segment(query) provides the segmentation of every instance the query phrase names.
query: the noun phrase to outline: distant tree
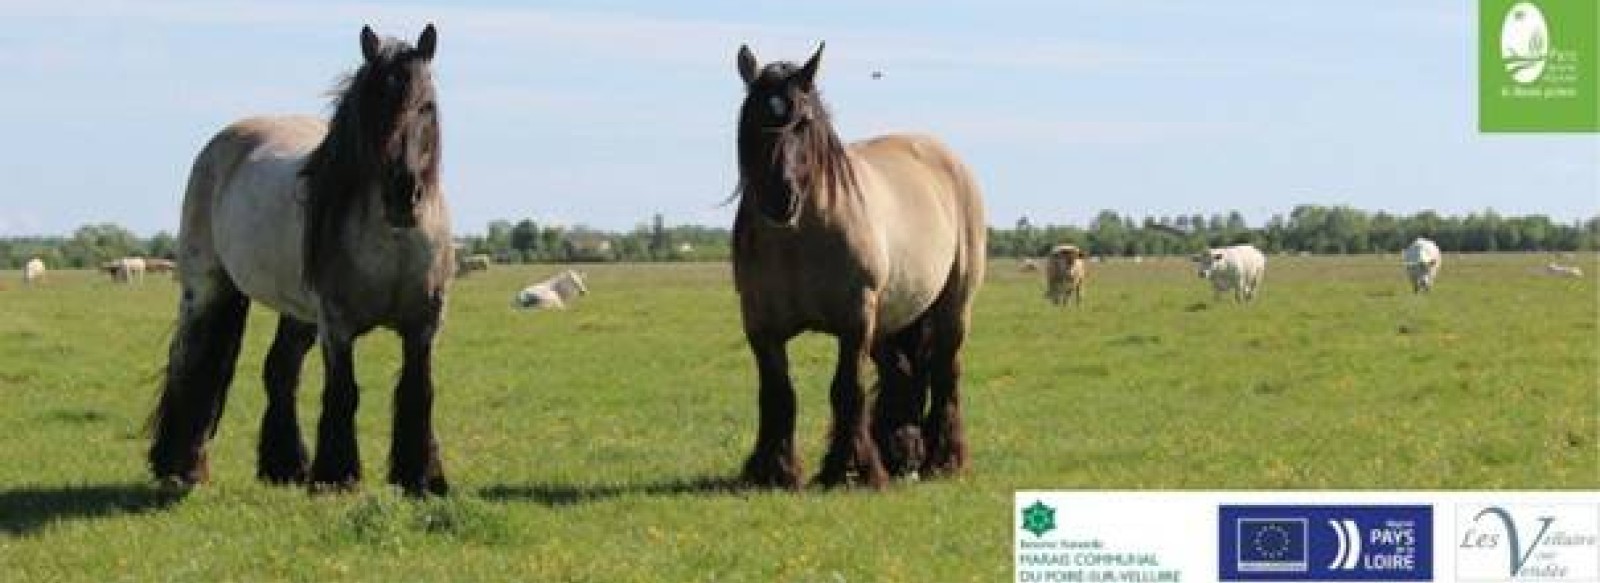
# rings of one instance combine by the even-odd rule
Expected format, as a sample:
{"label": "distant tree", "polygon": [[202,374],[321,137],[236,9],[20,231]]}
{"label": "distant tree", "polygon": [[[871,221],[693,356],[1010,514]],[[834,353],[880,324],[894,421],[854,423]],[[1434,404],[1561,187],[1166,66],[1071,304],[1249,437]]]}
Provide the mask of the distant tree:
{"label": "distant tree", "polygon": [[539,230],[537,225],[530,219],[524,219],[516,224],[510,231],[510,245],[521,257],[523,261],[533,261],[539,257],[538,252],[540,245]]}
{"label": "distant tree", "polygon": [[145,246],[146,256],[151,257],[169,259],[176,259],[177,253],[177,246],[175,237],[167,231],[160,231],[149,239]]}
{"label": "distant tree", "polygon": [[672,254],[671,240],[665,227],[663,215],[657,212],[652,219],[651,228],[649,238],[648,253],[652,259],[660,260],[669,258]]}

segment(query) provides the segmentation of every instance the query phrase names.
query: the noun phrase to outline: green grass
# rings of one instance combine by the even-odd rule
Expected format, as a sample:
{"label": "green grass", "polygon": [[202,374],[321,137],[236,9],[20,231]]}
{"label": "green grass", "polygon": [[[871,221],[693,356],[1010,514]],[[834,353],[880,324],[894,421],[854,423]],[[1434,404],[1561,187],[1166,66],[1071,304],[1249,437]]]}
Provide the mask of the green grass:
{"label": "green grass", "polygon": [[[255,434],[264,403],[258,373],[274,320],[262,309],[253,313],[237,380],[213,452],[213,482],[180,499],[147,485],[140,425],[153,402],[178,290],[162,277],[137,287],[115,286],[88,273],[55,272],[45,289],[21,289],[14,271],[0,275],[0,428],[0,581],[114,580],[992,581],[1010,578],[1011,496],[1016,489],[1264,488],[1523,489],[1600,487],[1600,339],[1595,259],[1585,256],[1586,280],[1536,276],[1543,255],[1448,256],[1439,286],[1430,297],[1410,295],[1395,257],[1272,258],[1260,303],[1243,308],[1216,301],[1182,260],[1094,265],[1081,310],[1046,305],[1038,275],[1019,273],[1013,261],[996,260],[977,309],[963,383],[974,466],[960,479],[895,486],[884,492],[741,493],[724,488],[752,444],[756,414],[754,369],[742,340],[729,274],[723,265],[590,266],[591,294],[566,313],[512,311],[511,292],[554,267],[500,268],[457,282],[437,357],[437,424],[456,495],[444,500],[408,501],[381,485],[398,343],[384,331],[366,337],[356,355],[364,401],[358,419],[368,484],[357,494],[318,496],[253,481]],[[825,438],[832,342],[808,335],[790,347],[801,400],[800,444],[809,470],[816,470]],[[320,363],[309,360],[301,419],[314,422],[320,391]]]}

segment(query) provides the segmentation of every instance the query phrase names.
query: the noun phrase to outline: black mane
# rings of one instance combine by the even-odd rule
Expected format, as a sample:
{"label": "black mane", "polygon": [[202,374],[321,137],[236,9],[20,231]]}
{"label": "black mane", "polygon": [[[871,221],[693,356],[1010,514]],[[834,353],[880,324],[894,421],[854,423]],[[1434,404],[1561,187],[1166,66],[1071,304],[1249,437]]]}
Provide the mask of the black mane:
{"label": "black mane", "polygon": [[[386,152],[417,124],[428,124],[427,131],[421,132],[432,154],[417,178],[422,187],[431,191],[438,181],[439,133],[437,115],[411,116],[409,107],[389,105],[390,113],[385,114],[385,100],[433,100],[434,89],[425,63],[409,43],[391,38],[384,41],[377,54],[338,82],[332,90],[334,110],[325,138],[310,154],[300,173],[307,185],[306,216],[303,245],[303,278],[308,287],[315,289],[332,251],[337,246],[342,220],[359,200],[361,192],[405,164],[396,161]],[[410,70],[405,86],[391,87],[388,79],[398,70]]]}
{"label": "black mane", "polygon": [[[737,143],[740,177],[737,193],[747,204],[764,204],[759,200],[770,193],[762,192],[766,186],[783,177],[788,150],[793,149],[793,163],[798,167],[790,169],[799,183],[795,196],[802,197],[818,193],[836,194],[850,192],[856,187],[856,180],[843,143],[834,128],[829,110],[822,100],[820,90],[814,86],[795,94],[794,109],[787,124],[775,127],[763,124],[760,98],[766,94],[750,91],[741,106]],[[799,69],[792,62],[770,63],[762,72],[760,82],[780,85]],[[770,152],[763,151],[769,143],[772,147]]]}

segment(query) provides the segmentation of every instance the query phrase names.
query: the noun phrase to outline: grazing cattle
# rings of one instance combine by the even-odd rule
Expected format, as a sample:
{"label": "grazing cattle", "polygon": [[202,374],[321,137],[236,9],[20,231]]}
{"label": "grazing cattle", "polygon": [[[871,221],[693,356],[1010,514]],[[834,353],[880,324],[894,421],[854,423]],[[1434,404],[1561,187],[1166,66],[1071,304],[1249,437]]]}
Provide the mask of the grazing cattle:
{"label": "grazing cattle", "polygon": [[1210,250],[1194,259],[1197,264],[1199,278],[1210,280],[1216,296],[1227,291],[1233,291],[1235,303],[1253,301],[1258,293],[1265,269],[1266,263],[1265,256],[1254,246],[1246,244]]}
{"label": "grazing cattle", "polygon": [[130,284],[143,282],[147,262],[143,258],[135,257],[125,257],[103,263],[100,269],[111,277],[114,282]]}
{"label": "grazing cattle", "polygon": [[176,263],[172,260],[157,258],[149,258],[144,259],[145,265],[145,270],[150,273],[171,273],[175,271],[176,267]]}
{"label": "grazing cattle", "polygon": [[[954,474],[966,469],[968,458],[959,386],[960,352],[969,328],[974,297],[984,277],[987,228],[979,186],[965,164],[946,145],[926,135],[886,135],[847,145],[836,132],[817,85],[822,48],[803,64],[780,61],[761,66],[747,46],[740,48],[737,67],[745,88],[736,137],[739,182],[732,240],[733,269],[745,336],[757,368],[759,415],[756,443],[741,474],[748,485],[798,489],[802,472],[796,440],[796,401],[786,343],[804,331],[823,332],[837,339],[837,355],[831,387],[832,433],[815,482],[825,487],[859,483],[874,487],[886,486],[891,474],[922,477]],[[871,415],[860,364],[870,357],[878,370],[879,387]]]}
{"label": "grazing cattle", "polygon": [[1046,296],[1057,305],[1064,305],[1071,299],[1074,304],[1081,305],[1083,283],[1086,275],[1087,265],[1085,253],[1074,245],[1058,245],[1051,250],[1047,258],[1047,267],[1046,271],[1047,287]]}
{"label": "grazing cattle", "polygon": [[1436,244],[1431,240],[1419,237],[1402,252],[1402,262],[1413,288],[1413,293],[1430,292],[1433,284],[1437,277],[1441,261],[1441,254]]}
{"label": "grazing cattle", "polygon": [[580,273],[572,270],[567,270],[540,282],[526,287],[518,291],[513,300],[513,306],[523,308],[539,308],[562,309],[576,297],[587,294],[588,290]]}
{"label": "grazing cattle", "polygon": [[458,262],[456,277],[463,277],[474,271],[487,271],[492,263],[491,257],[486,254],[473,254],[475,255],[462,256]]}
{"label": "grazing cattle", "polygon": [[27,261],[23,270],[23,283],[30,286],[43,282],[46,272],[46,267],[44,263],[40,258],[35,257]]}
{"label": "grazing cattle", "polygon": [[1544,271],[1547,275],[1566,278],[1579,278],[1583,277],[1583,272],[1578,266],[1565,266],[1554,263],[1550,263],[1545,266]]}

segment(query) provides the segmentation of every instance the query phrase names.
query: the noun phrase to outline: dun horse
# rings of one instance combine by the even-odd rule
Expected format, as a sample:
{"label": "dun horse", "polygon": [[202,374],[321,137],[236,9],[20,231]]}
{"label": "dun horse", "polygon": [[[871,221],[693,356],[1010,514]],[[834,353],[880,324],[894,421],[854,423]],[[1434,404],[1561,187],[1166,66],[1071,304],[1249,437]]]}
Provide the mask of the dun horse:
{"label": "dun horse", "polygon": [[[740,200],[733,232],[734,271],[746,337],[758,367],[760,419],[756,444],[743,469],[743,480],[759,486],[797,488],[802,470],[795,444],[796,398],[788,370],[786,342],[804,331],[825,332],[838,339],[838,360],[830,394],[833,422],[829,445],[815,482],[828,487],[855,480],[879,488],[891,474],[936,474],[962,470],[968,458],[958,392],[959,355],[985,265],[986,225],[979,190],[968,170],[945,146],[926,136],[889,135],[845,146],[836,134],[816,86],[822,47],[802,66],[780,61],[761,68],[747,46],[740,49],[737,66],[747,92],[740,110],[737,140]],[[869,354],[878,367],[880,390],[869,425],[859,365]]]}
{"label": "dun horse", "polygon": [[[268,402],[261,426],[257,472],[259,479],[277,483],[310,481],[315,489],[352,487],[362,478],[353,418],[359,401],[351,353],[354,339],[377,326],[392,328],[401,336],[404,360],[396,392],[388,480],[412,494],[448,492],[431,423],[432,397],[431,353],[454,264],[447,212],[439,184],[440,134],[431,69],[437,34],[430,23],[414,46],[397,39],[381,39],[364,26],[359,40],[364,61],[339,89],[331,122],[309,117],[256,117],[235,122],[212,138],[194,162],[183,205],[178,264],[182,295],[148,461],[157,479],[187,485],[208,479],[207,441],[214,435],[232,377],[250,301],[258,301],[281,313],[264,369]],[[296,415],[295,398],[303,357],[320,341],[326,375],[314,461],[308,465]]]}

